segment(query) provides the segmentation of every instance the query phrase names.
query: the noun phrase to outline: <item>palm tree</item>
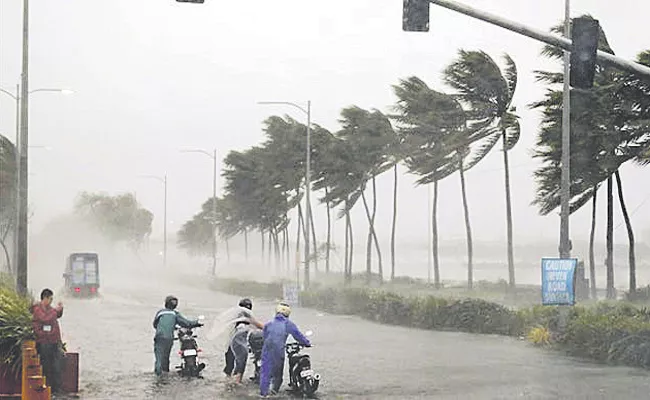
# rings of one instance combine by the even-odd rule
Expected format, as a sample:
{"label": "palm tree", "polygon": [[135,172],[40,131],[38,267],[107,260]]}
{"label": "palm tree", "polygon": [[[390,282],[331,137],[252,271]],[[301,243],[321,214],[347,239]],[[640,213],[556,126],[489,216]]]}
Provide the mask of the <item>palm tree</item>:
{"label": "palm tree", "polygon": [[[598,65],[593,89],[589,91],[572,90],[571,99],[572,162],[571,193],[572,198],[571,211],[575,211],[592,199],[598,184],[606,180],[608,190],[607,255],[608,297],[614,297],[613,256],[613,204],[613,193],[613,176],[622,164],[638,156],[648,141],[646,134],[648,124],[644,121],[640,96],[629,96],[629,90],[641,90],[639,85],[626,84],[626,75],[614,68]],[[539,186],[538,194],[534,203],[540,205],[541,213],[545,214],[559,206],[561,113],[562,91],[558,87],[562,82],[563,74],[537,71],[538,79],[551,86],[544,101],[533,104],[533,108],[544,109],[544,118],[535,157],[542,158],[547,164],[535,173]],[[626,221],[630,246],[630,274],[635,274],[634,249],[634,240],[629,217]],[[557,60],[562,58],[562,51],[547,45],[542,53]],[[613,53],[602,30],[599,45],[600,50]],[[622,202],[623,215],[627,214],[624,202]],[[555,27],[554,32],[560,32],[562,27]],[[634,283],[636,279],[630,279],[630,284]]]}
{"label": "palm tree", "polygon": [[[349,142],[353,142],[358,150],[357,156],[365,166],[365,173],[360,182],[362,184],[358,187],[368,221],[369,227],[367,246],[366,273],[368,284],[370,281],[372,272],[371,267],[372,242],[374,242],[378,260],[378,271],[380,283],[383,277],[383,268],[381,252],[375,227],[376,207],[376,177],[391,167],[390,160],[387,153],[394,135],[389,119],[378,110],[368,111],[355,106],[342,109],[340,121],[342,128],[338,135]],[[373,202],[371,210],[368,204],[365,191],[368,181],[372,183]]]}
{"label": "palm tree", "polygon": [[458,58],[444,71],[444,81],[456,91],[456,96],[468,107],[473,119],[489,121],[489,125],[484,128],[482,133],[486,134],[483,145],[479,149],[471,163],[476,163],[485,157],[493,148],[501,137],[505,175],[506,219],[507,231],[507,249],[509,284],[512,289],[515,285],[515,273],[513,249],[513,235],[508,153],[518,142],[520,135],[520,126],[512,103],[517,83],[517,71],[515,63],[508,55],[504,55],[506,68],[502,71],[492,58],[483,51],[468,51],[460,50]]}
{"label": "palm tree", "polygon": [[398,100],[393,108],[396,113],[390,117],[396,122],[401,139],[403,138],[402,147],[405,161],[410,172],[419,176],[416,185],[433,184],[434,188],[433,208],[431,218],[433,234],[432,238],[434,275],[436,289],[440,287],[440,279],[438,250],[437,207],[437,183],[453,173],[457,167],[457,163],[453,161],[452,148],[447,145],[453,134],[461,126],[465,125],[465,118],[463,114],[458,112],[456,101],[444,94],[429,88],[427,84],[419,78],[413,76],[402,80],[393,88]]}

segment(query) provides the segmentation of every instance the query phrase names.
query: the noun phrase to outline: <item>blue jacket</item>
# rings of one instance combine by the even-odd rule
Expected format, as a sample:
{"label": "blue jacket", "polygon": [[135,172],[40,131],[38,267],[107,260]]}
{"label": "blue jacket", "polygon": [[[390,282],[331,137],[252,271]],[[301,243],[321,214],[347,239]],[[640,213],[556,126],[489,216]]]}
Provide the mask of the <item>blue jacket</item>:
{"label": "blue jacket", "polygon": [[309,346],[311,345],[310,341],[302,334],[294,323],[283,315],[281,314],[277,314],[274,319],[266,324],[263,329],[264,343],[263,348],[263,352],[270,352],[276,360],[278,357],[283,358],[284,356],[284,351],[288,336],[290,335],[299,343]]}
{"label": "blue jacket", "polygon": [[155,338],[168,339],[174,339],[174,330],[177,325],[188,328],[194,327],[198,325],[198,320],[189,320],[182,316],[178,311],[165,308],[158,311],[155,316],[153,322],[153,327],[156,329]]}

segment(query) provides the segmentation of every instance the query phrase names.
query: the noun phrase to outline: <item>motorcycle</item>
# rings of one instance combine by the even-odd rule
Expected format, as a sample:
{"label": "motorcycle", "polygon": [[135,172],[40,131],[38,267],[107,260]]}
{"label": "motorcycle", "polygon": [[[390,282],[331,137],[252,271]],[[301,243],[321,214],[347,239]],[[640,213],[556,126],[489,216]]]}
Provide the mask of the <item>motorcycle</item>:
{"label": "motorcycle", "polygon": [[[312,396],[318,390],[321,378],[319,374],[315,373],[312,368],[309,354],[301,354],[301,350],[307,346],[295,342],[286,344],[286,351],[289,361],[289,376],[290,380],[289,385],[292,391],[302,394],[304,396]],[[313,332],[307,331],[305,336],[311,336]]]}
{"label": "motorcycle", "polygon": [[[201,351],[195,339],[197,337],[192,330],[204,325],[200,323],[196,326],[188,328],[181,327],[177,328],[177,337],[173,340],[179,340],[180,344],[180,349],[178,353],[181,358],[181,365],[177,366],[176,368],[181,376],[186,377],[195,377],[200,378],[201,371],[206,367],[206,363],[199,362],[198,356]],[[199,316],[199,321],[203,320],[204,316]]]}
{"label": "motorcycle", "polygon": [[254,365],[254,375],[250,379],[253,383],[259,384],[260,377],[261,361],[263,345],[264,342],[263,333],[261,330],[254,330],[249,333],[248,338],[249,352],[252,356],[252,360]]}

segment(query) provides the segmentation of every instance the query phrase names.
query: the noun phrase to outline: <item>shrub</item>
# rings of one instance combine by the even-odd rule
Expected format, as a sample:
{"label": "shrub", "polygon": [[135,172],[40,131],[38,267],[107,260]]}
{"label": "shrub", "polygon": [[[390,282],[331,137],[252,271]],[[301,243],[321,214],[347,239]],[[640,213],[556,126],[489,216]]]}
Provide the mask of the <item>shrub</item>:
{"label": "shrub", "polygon": [[[376,322],[433,330],[448,330],[474,333],[525,336],[533,343],[539,345],[554,344],[570,354],[600,361],[650,368],[650,310],[619,302],[601,302],[590,308],[577,306],[568,308],[537,305],[526,309],[514,310],[498,304],[479,299],[457,299],[441,298],[428,295],[421,296],[395,293],[389,290],[364,287],[331,288],[314,288],[300,293],[302,305],[333,313],[355,315]],[[232,294],[243,295],[255,294],[261,297],[278,298],[282,296],[282,282],[268,283],[258,283],[233,280],[220,280],[215,283],[215,288]]]}
{"label": "shrub", "polygon": [[8,371],[18,377],[22,367],[22,351],[21,346],[23,341],[34,339],[34,335],[31,322],[31,316],[29,309],[32,304],[32,299],[28,296],[23,296],[17,293],[14,289],[5,286],[0,288],[0,362],[8,367]]}
{"label": "shrub", "polygon": [[551,340],[551,335],[549,329],[542,326],[538,326],[531,329],[527,335],[527,339],[534,344],[540,346],[545,345],[549,345]]}

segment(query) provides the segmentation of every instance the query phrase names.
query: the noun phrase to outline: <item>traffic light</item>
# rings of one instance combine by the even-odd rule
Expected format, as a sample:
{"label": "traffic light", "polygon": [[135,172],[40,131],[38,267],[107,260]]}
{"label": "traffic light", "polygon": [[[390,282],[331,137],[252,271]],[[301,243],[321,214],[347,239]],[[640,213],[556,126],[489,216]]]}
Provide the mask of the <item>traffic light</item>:
{"label": "traffic light", "polygon": [[429,32],[429,14],[430,4],[429,0],[403,0],[403,25],[402,27],[403,31],[416,32]]}
{"label": "traffic light", "polygon": [[600,27],[599,26],[599,21],[588,17],[573,18],[572,31],[572,47],[570,55],[570,85],[575,88],[586,89],[592,88],[595,74]]}
{"label": "traffic light", "polygon": [[176,2],[190,3],[194,3],[203,4],[205,0],[176,0]]}

